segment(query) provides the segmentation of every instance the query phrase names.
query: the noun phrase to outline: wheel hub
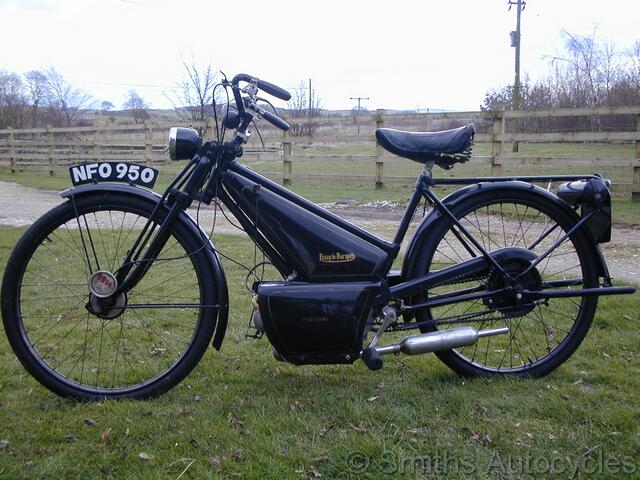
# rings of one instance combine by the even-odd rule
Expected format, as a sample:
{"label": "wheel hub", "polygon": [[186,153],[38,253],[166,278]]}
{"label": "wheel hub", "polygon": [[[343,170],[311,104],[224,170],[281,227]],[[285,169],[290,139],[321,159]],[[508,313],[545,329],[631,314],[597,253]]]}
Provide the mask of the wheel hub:
{"label": "wheel hub", "polygon": [[92,274],[89,280],[89,285],[91,292],[89,301],[85,307],[91,313],[101,318],[107,319],[111,319],[115,318],[123,313],[127,304],[127,297],[124,292],[114,296],[118,286],[118,283],[115,275],[108,271],[101,270]]}
{"label": "wheel hub", "polygon": [[122,293],[114,297],[102,298],[97,297],[92,293],[88,302],[85,307],[91,313],[103,319],[112,319],[117,317],[123,313],[126,309],[127,303],[127,297],[125,293]]}
{"label": "wheel hub", "polygon": [[538,270],[534,267],[527,271],[531,266],[531,261],[519,255],[518,256],[508,257],[499,262],[500,265],[504,270],[513,280],[508,279],[499,269],[494,269],[489,276],[487,287],[488,291],[502,291],[483,300],[486,306],[493,309],[499,308],[504,315],[508,317],[513,317],[525,315],[532,311],[535,305],[523,302],[522,292],[525,290],[540,290],[542,283],[542,278]]}

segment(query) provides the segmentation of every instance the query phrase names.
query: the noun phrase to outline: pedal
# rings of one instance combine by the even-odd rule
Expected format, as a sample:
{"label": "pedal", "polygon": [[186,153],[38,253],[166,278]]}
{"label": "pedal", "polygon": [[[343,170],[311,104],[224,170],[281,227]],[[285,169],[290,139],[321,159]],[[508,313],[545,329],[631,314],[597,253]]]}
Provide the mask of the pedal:
{"label": "pedal", "polygon": [[383,359],[382,357],[375,348],[370,347],[364,349],[361,356],[363,361],[369,369],[374,371],[383,368]]}
{"label": "pedal", "polygon": [[384,332],[389,326],[397,321],[397,313],[396,309],[390,306],[385,306],[382,310],[382,315],[383,319],[382,323],[375,334],[368,348],[366,348],[362,351],[361,358],[370,370],[380,370],[383,366],[383,360],[380,354],[375,348],[380,338]]}

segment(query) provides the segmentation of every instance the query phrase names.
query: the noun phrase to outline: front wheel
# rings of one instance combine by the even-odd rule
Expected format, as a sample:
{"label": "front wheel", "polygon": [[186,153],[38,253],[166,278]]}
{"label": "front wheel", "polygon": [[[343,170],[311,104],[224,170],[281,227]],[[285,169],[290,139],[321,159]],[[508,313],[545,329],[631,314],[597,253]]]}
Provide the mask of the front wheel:
{"label": "front wheel", "polygon": [[[141,281],[131,290],[108,302],[97,297],[89,285],[91,279],[101,278],[98,271],[113,273],[119,268],[156,206],[152,201],[121,193],[92,194],[73,198],[50,211],[32,225],[19,241],[10,258],[4,276],[2,290],[2,312],[7,336],[17,356],[29,372],[43,385],[62,396],[85,400],[109,398],[144,398],[160,394],[177,384],[193,369],[207,348],[215,327],[218,300],[204,238],[182,221],[175,221],[166,244]],[[166,209],[160,209],[157,221],[161,222],[166,214]]]}
{"label": "front wheel", "polygon": [[[552,298],[541,301],[518,303],[513,294],[500,293],[507,286],[502,274],[495,268],[489,268],[483,274],[457,278],[445,284],[434,287],[414,300],[419,303],[457,291],[463,293],[495,291],[493,296],[433,308],[418,315],[417,320],[423,323],[422,332],[470,326],[479,329],[508,326],[509,334],[480,338],[476,344],[436,353],[439,358],[458,373],[469,376],[511,374],[530,376],[545,375],[560,365],[576,350],[588,331],[597,306],[597,297],[576,297]],[[523,274],[520,279],[521,287],[527,290],[592,288],[599,286],[592,244],[582,230],[575,232],[532,269],[525,273],[529,266],[562,238],[576,222],[576,216],[545,196],[528,190],[511,190],[487,191],[473,195],[455,205],[452,212],[460,222],[489,253],[498,250],[512,252],[499,263],[513,277]],[[412,277],[450,267],[481,255],[452,221],[444,218],[433,227],[419,252]]]}

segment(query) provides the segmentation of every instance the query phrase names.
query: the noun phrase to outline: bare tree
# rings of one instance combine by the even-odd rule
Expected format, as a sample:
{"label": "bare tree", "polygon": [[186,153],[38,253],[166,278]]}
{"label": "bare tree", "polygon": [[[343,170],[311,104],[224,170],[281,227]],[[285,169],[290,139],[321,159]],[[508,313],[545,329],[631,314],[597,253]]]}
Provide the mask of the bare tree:
{"label": "bare tree", "polygon": [[640,40],[636,40],[634,44],[621,55],[620,67],[616,78],[612,86],[609,96],[609,101],[611,105],[640,105]]}
{"label": "bare tree", "polygon": [[130,112],[136,124],[140,121],[143,121],[149,118],[149,115],[147,111],[149,107],[143,98],[132,88],[128,93],[128,97],[123,105],[123,109]]}
{"label": "bare tree", "polygon": [[297,88],[294,89],[291,100],[288,103],[288,111],[291,118],[290,127],[291,134],[295,136],[314,136],[319,126],[318,123],[311,120],[321,115],[321,100],[313,88],[310,93],[305,81],[300,81]]}
{"label": "bare tree", "polygon": [[620,66],[619,62],[620,54],[617,50],[615,44],[611,41],[608,40],[603,43],[598,67],[598,74],[600,83],[603,85],[604,89],[603,95],[606,103],[609,103],[611,99],[611,91],[614,85],[619,78]]}
{"label": "bare tree", "polygon": [[206,66],[202,65],[198,65],[192,54],[189,62],[183,60],[183,64],[185,72],[182,81],[178,83],[178,89],[177,93],[164,95],[172,102],[175,111],[181,120],[186,123],[191,124],[199,122],[204,122],[207,117],[213,115],[213,103],[218,103],[214,97],[214,88],[217,81],[217,77],[216,73],[213,69],[210,62]]}
{"label": "bare tree", "polygon": [[7,72],[0,69],[0,128],[12,127],[15,128],[21,128],[25,125],[26,112],[28,103],[23,88],[23,83],[19,75],[12,72]]}
{"label": "bare tree", "polygon": [[596,105],[598,97],[596,75],[596,65],[598,61],[598,54],[595,39],[595,31],[589,36],[583,36],[572,34],[565,30],[561,31],[565,39],[565,48],[568,54],[566,57],[555,57],[552,61],[561,62],[565,62],[573,75],[573,80],[571,84],[574,87],[573,96],[576,101],[587,107],[592,107]]}
{"label": "bare tree", "polygon": [[108,112],[116,106],[111,102],[109,101],[102,101],[101,103],[100,110],[103,112]]}
{"label": "bare tree", "polygon": [[[598,39],[596,27],[589,35],[579,35],[564,31],[565,43],[565,51],[545,58],[550,59],[550,70],[547,76],[535,82],[525,81],[523,96],[523,108],[570,108],[628,104],[635,83],[639,96],[640,94],[640,40],[623,56],[612,42],[605,39]],[[489,109],[498,107],[509,108],[512,92],[510,86],[489,91],[486,95],[482,109]]]}
{"label": "bare tree", "polygon": [[636,87],[640,92],[640,40],[636,40],[632,46],[632,47],[628,49],[625,55],[629,66],[627,73],[628,78],[630,83]]}
{"label": "bare tree", "polygon": [[92,102],[91,96],[80,89],[75,87],[65,80],[61,73],[56,70],[52,65],[43,72],[47,78],[48,87],[50,91],[51,107],[60,111],[67,125],[70,126],[81,117],[83,109],[91,108]]}
{"label": "bare tree", "polygon": [[25,73],[23,76],[25,80],[25,92],[27,95],[30,103],[31,119],[31,127],[36,128],[39,122],[38,121],[41,111],[46,108],[46,105],[50,98],[50,92],[47,77],[41,70],[32,70]]}
{"label": "bare tree", "polygon": [[[640,41],[636,41],[631,48],[623,52],[618,50],[612,42],[606,39],[598,38],[596,26],[588,35],[579,35],[564,31],[565,42],[564,51],[547,57],[550,61],[548,75],[534,82],[527,79],[522,86],[522,108],[589,108],[607,105],[612,106],[640,104]],[[549,131],[554,130],[569,130],[573,131],[633,128],[634,116],[617,116],[613,117],[552,118],[524,120],[520,123],[526,128]],[[487,92],[481,109],[510,108],[513,91],[510,85]]]}

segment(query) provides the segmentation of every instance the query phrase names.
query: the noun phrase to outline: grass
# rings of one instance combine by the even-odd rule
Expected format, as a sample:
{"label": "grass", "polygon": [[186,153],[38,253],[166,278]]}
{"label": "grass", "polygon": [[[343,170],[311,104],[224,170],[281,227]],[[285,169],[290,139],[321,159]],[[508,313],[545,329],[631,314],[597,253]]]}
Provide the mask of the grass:
{"label": "grass", "polygon": [[[371,373],[361,362],[350,366],[293,366],[274,361],[266,338],[259,341],[244,338],[251,302],[243,287],[244,272],[227,261],[226,267],[231,297],[230,327],[221,353],[211,349],[186,380],[162,397],[147,401],[78,403],[60,399],[31,379],[15,357],[3,335],[0,340],[0,478],[111,478],[115,479],[290,478],[297,479],[340,478],[572,478],[637,478],[640,467],[640,413],[637,400],[640,383],[638,317],[640,295],[603,298],[593,325],[585,341],[573,357],[547,378],[532,380],[498,379],[462,380],[432,356],[385,358],[385,369]],[[254,253],[248,240],[222,236],[216,239],[219,250],[250,264]],[[4,263],[23,229],[0,228],[0,266]]]}

